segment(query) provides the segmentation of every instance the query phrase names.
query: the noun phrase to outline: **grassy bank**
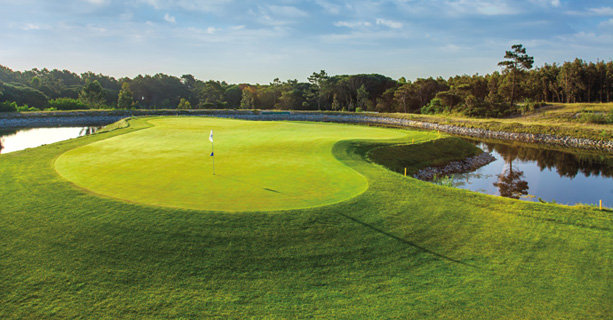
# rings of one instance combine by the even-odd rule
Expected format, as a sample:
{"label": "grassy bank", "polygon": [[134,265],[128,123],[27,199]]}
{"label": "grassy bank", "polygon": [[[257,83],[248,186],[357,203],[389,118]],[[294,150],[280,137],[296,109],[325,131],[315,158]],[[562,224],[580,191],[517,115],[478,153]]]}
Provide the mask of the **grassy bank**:
{"label": "grassy bank", "polygon": [[613,316],[613,220],[609,212],[516,201],[442,187],[404,177],[366,161],[367,152],[387,144],[410,143],[415,133],[408,131],[405,141],[347,140],[336,143],[331,153],[345,165],[366,177],[369,186],[367,192],[339,204],[302,210],[234,213],[175,209],[132,204],[99,197],[79,190],[56,174],[52,163],[63,152],[139,130],[132,127],[0,156],[0,194],[0,318],[265,318],[357,318],[574,319],[604,319]]}
{"label": "grassy bank", "polygon": [[477,119],[454,115],[427,115],[405,114],[373,114],[373,116],[389,116],[433,123],[450,125],[469,128],[480,128],[495,131],[536,134],[547,134],[562,137],[569,137],[590,139],[598,141],[613,141],[613,126],[608,123],[593,123],[594,116],[608,118],[613,110],[613,102],[605,104],[551,104],[533,111],[525,113],[524,115],[501,119]]}
{"label": "grassy bank", "polygon": [[442,166],[453,161],[460,161],[470,157],[475,156],[483,152],[477,147],[458,138],[449,137],[421,143],[387,146],[374,149],[368,153],[369,160],[382,165],[387,168],[393,171],[404,174],[404,169],[407,169],[407,175],[411,176],[420,169],[427,167],[431,167]]}

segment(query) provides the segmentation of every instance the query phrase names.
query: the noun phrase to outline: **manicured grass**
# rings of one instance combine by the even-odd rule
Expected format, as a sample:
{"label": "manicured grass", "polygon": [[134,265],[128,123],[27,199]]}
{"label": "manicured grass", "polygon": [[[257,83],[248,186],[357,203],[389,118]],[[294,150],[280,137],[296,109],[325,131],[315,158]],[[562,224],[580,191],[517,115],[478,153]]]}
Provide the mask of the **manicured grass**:
{"label": "manicured grass", "polygon": [[332,155],[369,180],[367,191],[348,200],[328,206],[276,212],[216,212],[157,207],[126,203],[84,192],[58,176],[54,169],[54,158],[74,148],[139,130],[135,126],[115,131],[0,156],[0,318],[52,319],[61,318],[183,318],[187,319],[206,318],[367,318],[564,319],[605,319],[613,317],[613,222],[610,212],[522,202],[433,185],[397,174],[366,161],[368,151],[386,144],[410,143],[413,136],[427,138],[428,133],[408,131],[404,141],[345,140],[334,144]]}
{"label": "manicured grass", "polygon": [[[343,139],[383,139],[400,138],[406,136],[405,131],[333,124],[309,124],[290,122],[254,122],[196,117],[190,118],[156,118],[148,120],[149,128],[80,147],[62,154],[56,161],[55,166],[60,174],[80,187],[98,194],[138,203],[201,210],[248,211],[292,209],[326,205],[344,200],[364,192],[368,185],[366,178],[334,158],[331,151],[334,144]],[[210,155],[212,146],[208,139],[211,128],[215,137],[215,176]]]}

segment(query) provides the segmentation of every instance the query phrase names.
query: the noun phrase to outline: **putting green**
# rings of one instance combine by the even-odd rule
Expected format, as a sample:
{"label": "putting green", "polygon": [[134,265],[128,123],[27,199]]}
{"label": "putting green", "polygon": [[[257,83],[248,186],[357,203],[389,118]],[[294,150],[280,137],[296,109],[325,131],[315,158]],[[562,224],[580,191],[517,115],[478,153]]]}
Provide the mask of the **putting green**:
{"label": "putting green", "polygon": [[[207,118],[187,118],[173,117],[142,119],[135,121],[147,121],[152,127],[118,136],[70,150],[56,159],[55,168],[59,174],[82,188],[100,195],[142,204],[203,210],[242,211],[265,211],[304,208],[332,204],[358,195],[368,188],[368,180],[335,158],[332,153],[332,146],[342,139],[392,139],[406,137],[407,131],[346,125],[286,122],[262,122]],[[215,154],[215,176],[212,171],[211,144],[208,139],[210,130],[214,130]]]}

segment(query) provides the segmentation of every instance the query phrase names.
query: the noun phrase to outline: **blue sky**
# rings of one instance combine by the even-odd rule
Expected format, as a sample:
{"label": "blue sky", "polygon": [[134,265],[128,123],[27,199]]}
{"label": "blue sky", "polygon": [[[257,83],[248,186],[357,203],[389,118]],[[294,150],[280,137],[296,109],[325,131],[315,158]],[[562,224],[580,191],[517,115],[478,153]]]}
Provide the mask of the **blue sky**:
{"label": "blue sky", "polygon": [[535,59],[536,65],[573,60],[577,57],[588,61],[613,60],[613,0],[394,0],[362,1],[311,0],[305,1],[283,0],[248,1],[244,0],[137,0],[129,1],[97,0],[0,0],[0,64],[16,70],[28,70],[32,68],[67,69],[78,73],[89,71],[120,77],[162,73],[178,76],[189,73],[203,80],[223,80],[233,83],[269,83],[275,78],[305,80],[311,73],[324,69],[330,74],[380,73],[394,78],[447,77],[459,74],[484,74],[499,70],[498,63],[512,44],[521,43]]}

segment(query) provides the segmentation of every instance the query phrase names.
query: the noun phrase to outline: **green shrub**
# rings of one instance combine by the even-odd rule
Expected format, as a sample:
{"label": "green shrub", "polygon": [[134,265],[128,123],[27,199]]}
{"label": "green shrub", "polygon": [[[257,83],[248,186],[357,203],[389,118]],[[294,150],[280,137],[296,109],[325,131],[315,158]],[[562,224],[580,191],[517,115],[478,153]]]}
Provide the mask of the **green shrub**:
{"label": "green shrub", "polygon": [[34,107],[30,107],[26,104],[27,105],[19,106],[17,107],[17,111],[20,112],[31,112],[42,111],[39,109]]}
{"label": "green shrub", "polygon": [[56,99],[50,100],[48,104],[48,108],[52,108],[58,110],[77,110],[88,109],[87,105],[86,105],[82,102],[80,100],[69,98],[58,98]]}
{"label": "green shrub", "polygon": [[583,110],[580,114],[577,119],[578,121],[583,123],[602,124],[613,124],[613,110],[609,112],[607,113],[609,114],[601,113],[594,113],[593,111],[589,110]]}
{"label": "green shrub", "polygon": [[16,102],[19,105],[31,105],[39,107],[43,107],[47,105],[48,101],[48,97],[40,91],[22,84],[16,83],[4,83],[0,85],[0,90],[4,92],[3,97],[4,100]]}
{"label": "green shrub", "polygon": [[10,102],[6,101],[4,102],[0,102],[0,112],[16,112],[17,110],[17,104],[14,102]]}
{"label": "green shrub", "polygon": [[435,98],[430,101],[430,103],[425,106],[421,108],[421,113],[424,114],[436,114],[444,112],[446,110],[444,105],[442,104],[442,100],[438,98]]}

